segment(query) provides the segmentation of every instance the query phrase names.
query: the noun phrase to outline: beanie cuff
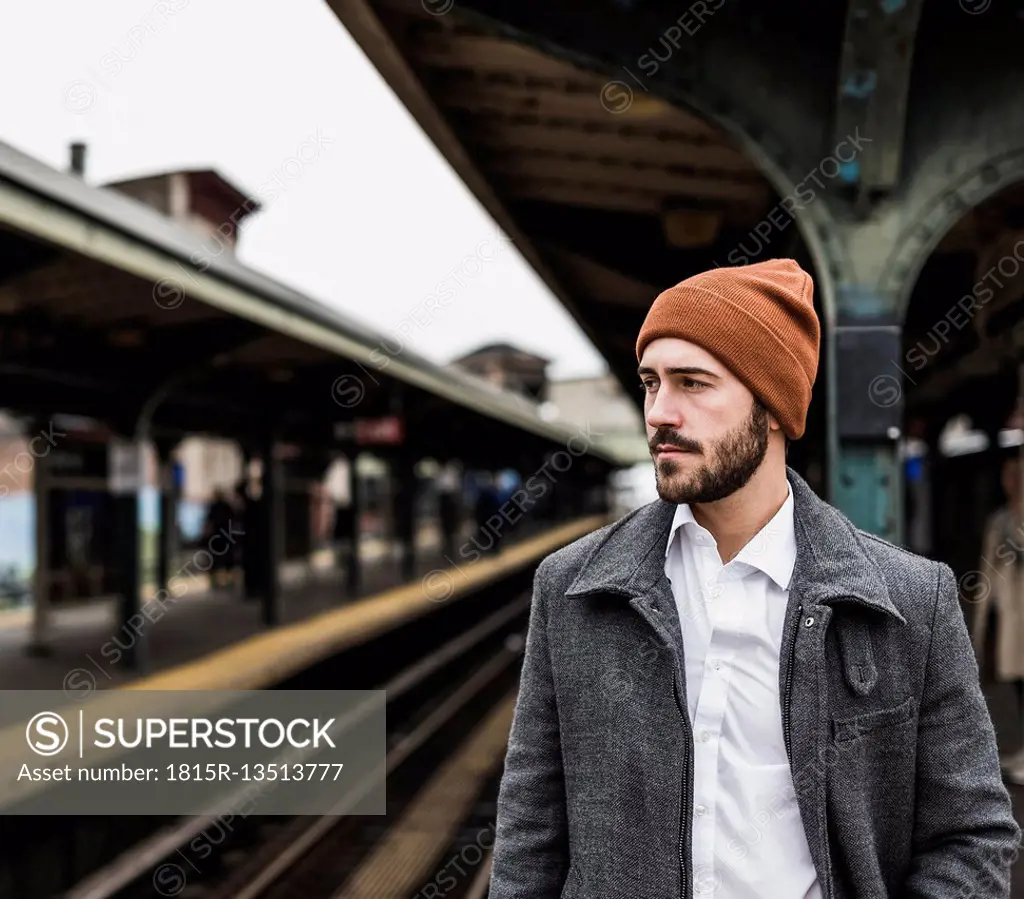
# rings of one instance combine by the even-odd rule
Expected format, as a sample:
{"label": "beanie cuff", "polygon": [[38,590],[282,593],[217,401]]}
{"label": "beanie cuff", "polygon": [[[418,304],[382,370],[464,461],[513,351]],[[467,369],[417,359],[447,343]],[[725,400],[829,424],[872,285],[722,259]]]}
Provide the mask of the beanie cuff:
{"label": "beanie cuff", "polygon": [[[657,339],[672,337],[687,340],[701,346],[718,358],[773,414],[788,437],[795,440],[803,435],[814,379],[808,379],[801,363],[780,336],[763,321],[727,297],[697,286],[686,286],[672,298],[673,302],[660,310],[656,320],[641,329],[636,348],[638,362],[648,344]],[[779,367],[779,353],[784,354],[786,369],[801,372],[799,383],[786,383],[768,374]],[[743,356],[744,364],[733,366],[728,360]]]}

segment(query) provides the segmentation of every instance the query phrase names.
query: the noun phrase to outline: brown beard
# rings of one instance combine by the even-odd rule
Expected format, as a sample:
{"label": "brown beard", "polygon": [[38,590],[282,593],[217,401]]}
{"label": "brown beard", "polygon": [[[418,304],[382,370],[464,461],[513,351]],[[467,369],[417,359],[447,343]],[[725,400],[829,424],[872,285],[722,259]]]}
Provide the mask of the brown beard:
{"label": "brown beard", "polygon": [[682,467],[670,458],[655,463],[656,485],[661,500],[677,504],[695,504],[715,502],[729,496],[747,483],[763,462],[768,446],[768,413],[766,407],[755,399],[748,419],[736,429],[714,443],[708,455],[700,443],[659,429],[650,442],[651,455],[658,444],[674,445],[691,452],[700,453],[708,460],[684,480],[680,480]]}

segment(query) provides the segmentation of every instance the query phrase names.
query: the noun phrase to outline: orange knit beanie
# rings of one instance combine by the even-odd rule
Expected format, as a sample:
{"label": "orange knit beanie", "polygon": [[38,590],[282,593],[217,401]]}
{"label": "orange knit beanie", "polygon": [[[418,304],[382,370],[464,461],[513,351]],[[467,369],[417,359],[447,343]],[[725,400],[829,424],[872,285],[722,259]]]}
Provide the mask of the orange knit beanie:
{"label": "orange knit beanie", "polygon": [[775,259],[750,265],[716,268],[696,275],[661,293],[653,302],[640,331],[636,347],[639,362],[648,343],[662,337],[676,337],[698,344],[721,360],[771,411],[788,437],[796,440],[803,434],[818,362],[821,329],[813,304],[812,278],[792,259]]}

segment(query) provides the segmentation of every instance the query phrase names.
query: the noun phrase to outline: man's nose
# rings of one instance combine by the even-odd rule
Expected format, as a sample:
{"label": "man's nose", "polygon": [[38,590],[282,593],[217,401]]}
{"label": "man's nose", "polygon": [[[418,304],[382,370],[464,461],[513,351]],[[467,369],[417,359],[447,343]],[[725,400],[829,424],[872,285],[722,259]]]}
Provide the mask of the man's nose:
{"label": "man's nose", "polygon": [[669,392],[662,389],[654,398],[649,407],[646,414],[646,421],[648,426],[653,429],[668,427],[678,430],[682,429],[683,418],[680,404],[674,401]]}

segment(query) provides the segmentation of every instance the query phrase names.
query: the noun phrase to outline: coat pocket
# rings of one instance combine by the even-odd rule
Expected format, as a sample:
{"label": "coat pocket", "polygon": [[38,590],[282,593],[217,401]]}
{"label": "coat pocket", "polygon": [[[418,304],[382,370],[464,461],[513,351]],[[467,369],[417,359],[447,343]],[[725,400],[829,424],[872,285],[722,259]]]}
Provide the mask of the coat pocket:
{"label": "coat pocket", "polygon": [[876,710],[849,717],[833,719],[833,729],[834,737],[837,742],[852,741],[884,729],[910,720],[915,715],[915,706],[912,695],[893,708]]}

